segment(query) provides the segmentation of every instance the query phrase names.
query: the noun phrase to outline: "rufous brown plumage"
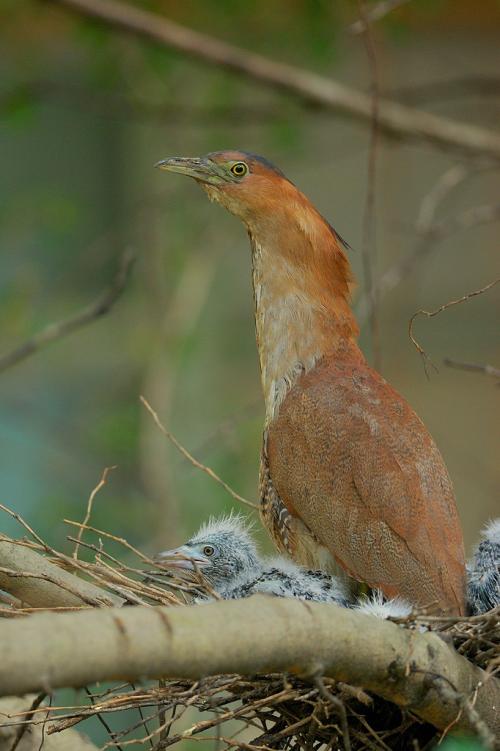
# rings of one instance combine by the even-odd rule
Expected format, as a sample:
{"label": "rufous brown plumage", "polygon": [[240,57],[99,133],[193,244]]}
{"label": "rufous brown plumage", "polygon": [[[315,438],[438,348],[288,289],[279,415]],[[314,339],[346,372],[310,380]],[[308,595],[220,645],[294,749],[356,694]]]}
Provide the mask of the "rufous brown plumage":
{"label": "rufous brown plumage", "polygon": [[350,581],[381,589],[387,597],[399,596],[431,612],[464,613],[465,577],[463,541],[451,482],[441,455],[424,425],[403,398],[367,364],[356,342],[358,330],[350,305],[351,273],[341,238],[304,195],[267,160],[245,152],[225,151],[194,159],[174,158],[158,163],[161,168],[195,177],[211,198],[242,219],[251,243],[256,332],[266,410],[260,481],[262,518],[277,547],[308,568],[340,569]]}

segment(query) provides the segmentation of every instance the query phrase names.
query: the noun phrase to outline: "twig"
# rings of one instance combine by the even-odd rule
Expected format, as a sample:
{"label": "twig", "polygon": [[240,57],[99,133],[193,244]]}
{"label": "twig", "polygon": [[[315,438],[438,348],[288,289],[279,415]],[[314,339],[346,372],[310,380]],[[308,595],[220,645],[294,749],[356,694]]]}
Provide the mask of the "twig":
{"label": "twig", "polygon": [[[116,741],[116,732],[112,731],[110,727],[100,712],[95,712],[97,718],[106,730],[113,741],[115,741],[115,746],[119,751],[123,751],[121,747]],[[84,689],[91,702],[92,705],[95,705],[95,699],[88,687],[84,687]]]}
{"label": "twig", "polygon": [[[259,81],[271,87],[291,93],[305,102],[367,121],[371,120],[371,98],[365,94],[323,76],[249,52],[208,35],[194,31],[171,21],[165,17],[116,0],[52,0],[58,3],[105,22],[113,28],[120,29],[147,39],[162,46],[175,49],[183,53]],[[425,139],[441,146],[477,153],[487,153],[496,158],[500,158],[500,136],[496,133],[474,125],[464,124],[387,100],[380,100],[379,120],[380,126],[385,132],[413,138]]]}
{"label": "twig", "polygon": [[449,358],[445,358],[442,363],[449,367],[466,371],[477,372],[496,378],[500,378],[500,368],[497,368],[489,364],[484,364],[464,362],[456,361]]}
{"label": "twig", "polygon": [[378,294],[375,279],[377,261],[375,204],[377,151],[379,130],[379,101],[380,95],[378,65],[377,56],[372,32],[365,7],[364,0],[358,0],[360,19],[364,24],[363,39],[366,50],[370,68],[371,104],[371,117],[370,138],[367,173],[367,184],[363,224],[362,251],[365,294],[368,305],[374,368],[380,371],[380,360],[381,356],[378,314]]}
{"label": "twig", "polygon": [[156,424],[160,430],[185,458],[195,467],[204,472],[224,488],[233,498],[257,511],[258,506],[254,503],[246,499],[237,493],[225,482],[209,467],[196,460],[190,453],[176,438],[171,432],[167,430],[161,422],[157,414],[142,394],[140,400],[144,406],[152,416]]}
{"label": "twig", "polygon": [[353,34],[360,34],[366,31],[371,22],[380,20],[393,10],[409,2],[411,0],[382,0],[362,15],[364,16],[349,26],[349,31]]}
{"label": "twig", "polygon": [[351,745],[346,711],[344,703],[337,697],[328,690],[321,675],[315,675],[314,682],[321,696],[333,706],[335,707],[339,715],[344,747],[345,751],[351,751]]}
{"label": "twig", "polygon": [[458,163],[449,168],[442,174],[424,197],[421,202],[416,222],[416,229],[421,234],[428,233],[433,224],[435,215],[438,208],[449,194],[452,191],[471,174],[470,167],[463,163]]}
{"label": "twig", "polygon": [[85,526],[90,519],[94,500],[99,491],[107,482],[108,474],[112,471],[117,468],[117,464],[104,469],[100,480],[96,487],[92,491],[88,500],[86,512],[82,526],[79,527],[74,550],[73,557],[76,561],[78,557],[78,551]]}
{"label": "twig", "polygon": [[438,308],[432,311],[420,309],[413,314],[409,321],[408,334],[410,339],[422,358],[425,372],[428,378],[428,373],[426,365],[429,362],[437,372],[437,368],[425,351],[413,335],[413,325],[416,318],[420,315],[424,315],[429,318],[434,317],[450,307],[460,304],[474,297],[484,293],[500,282],[500,277],[482,288],[468,293],[457,299],[452,300],[442,305]]}
{"label": "twig", "polygon": [[[37,696],[31,704],[30,708],[26,714],[26,718],[29,722],[36,710],[40,705],[46,697],[47,694],[44,692]],[[9,751],[15,751],[23,737],[29,724],[23,724],[19,728],[15,736],[14,741]]]}
{"label": "twig", "polygon": [[42,751],[45,742],[45,738],[46,724],[49,718],[50,712],[52,705],[53,700],[53,696],[54,695],[50,694],[49,699],[49,704],[47,709],[45,718],[42,724],[41,733],[41,737],[39,746],[38,751]]}
{"label": "twig", "polygon": [[87,325],[110,311],[124,290],[135,257],[127,250],[122,256],[119,267],[110,287],[93,303],[67,319],[50,324],[18,347],[0,357],[0,373],[24,360],[49,344],[66,336],[74,331]]}

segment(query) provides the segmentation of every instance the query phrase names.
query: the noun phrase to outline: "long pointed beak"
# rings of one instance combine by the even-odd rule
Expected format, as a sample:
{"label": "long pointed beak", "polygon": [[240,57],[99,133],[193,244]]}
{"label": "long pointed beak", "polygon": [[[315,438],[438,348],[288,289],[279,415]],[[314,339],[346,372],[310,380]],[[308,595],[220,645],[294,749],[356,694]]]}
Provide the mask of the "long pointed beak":
{"label": "long pointed beak", "polygon": [[198,555],[194,555],[191,549],[187,546],[181,546],[181,547],[161,552],[155,556],[155,560],[160,563],[166,564],[170,567],[186,570],[193,570],[207,566],[209,562],[207,558]]}
{"label": "long pointed beak", "polygon": [[173,157],[159,161],[154,166],[163,170],[181,174],[192,177],[199,180],[206,181],[213,176],[213,169],[208,162],[199,158],[193,158]]}

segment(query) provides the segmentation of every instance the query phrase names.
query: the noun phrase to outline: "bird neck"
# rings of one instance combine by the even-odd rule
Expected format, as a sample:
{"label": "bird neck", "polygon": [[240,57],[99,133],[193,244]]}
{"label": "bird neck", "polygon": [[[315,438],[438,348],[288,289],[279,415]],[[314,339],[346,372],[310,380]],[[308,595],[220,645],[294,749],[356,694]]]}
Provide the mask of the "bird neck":
{"label": "bird neck", "polygon": [[359,331],[349,304],[352,279],[348,261],[333,230],[304,196],[295,189],[294,203],[253,222],[251,218],[246,223],[252,248],[252,264],[256,330],[256,335],[266,409],[266,425],[276,416],[280,405],[290,389],[301,375],[326,356],[341,358],[354,350],[359,354],[355,339]]}

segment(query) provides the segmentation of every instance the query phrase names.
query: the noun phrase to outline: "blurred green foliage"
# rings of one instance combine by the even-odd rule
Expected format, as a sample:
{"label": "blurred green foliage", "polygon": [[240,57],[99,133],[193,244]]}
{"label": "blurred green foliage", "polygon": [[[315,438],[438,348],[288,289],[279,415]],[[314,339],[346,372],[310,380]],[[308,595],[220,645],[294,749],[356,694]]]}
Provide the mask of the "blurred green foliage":
{"label": "blurred green foliage", "polygon": [[472,738],[448,738],[441,744],[440,748],[444,751],[484,751],[485,747],[478,741]]}

